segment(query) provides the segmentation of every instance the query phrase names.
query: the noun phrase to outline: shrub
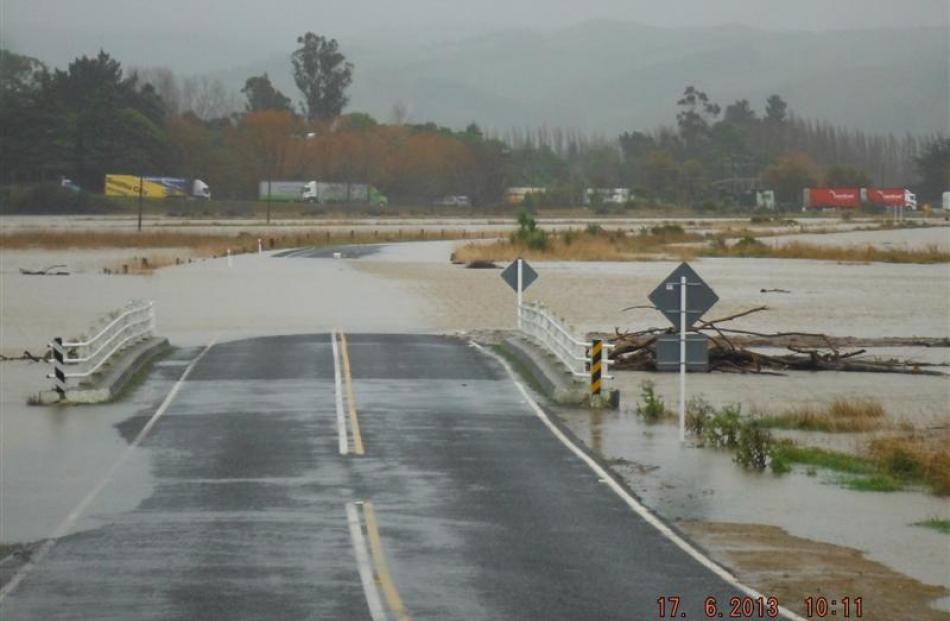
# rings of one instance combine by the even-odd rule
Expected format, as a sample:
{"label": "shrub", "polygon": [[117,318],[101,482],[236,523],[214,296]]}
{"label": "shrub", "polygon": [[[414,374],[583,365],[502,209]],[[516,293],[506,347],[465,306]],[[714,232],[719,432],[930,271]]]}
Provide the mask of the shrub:
{"label": "shrub", "polygon": [[522,243],[531,249],[538,250],[542,250],[546,248],[548,239],[546,232],[541,229],[537,228],[536,220],[528,211],[523,209],[519,214],[518,218],[519,230],[511,236],[512,243]]}
{"label": "shrub", "polygon": [[686,408],[685,423],[686,431],[698,437],[702,440],[710,420],[716,413],[715,408],[701,397],[694,397],[689,400]]}
{"label": "shrub", "polygon": [[589,223],[585,229],[585,233],[592,236],[596,236],[602,234],[603,230],[601,226],[594,223]]}
{"label": "shrub", "polygon": [[723,408],[705,423],[704,438],[705,442],[714,447],[727,448],[735,448],[738,442],[739,432],[742,425],[741,416],[741,407],[738,403]]}
{"label": "shrub", "polygon": [[739,427],[736,454],[733,461],[748,469],[763,470],[768,466],[771,459],[773,439],[770,432],[746,420]]}
{"label": "shrub", "polygon": [[667,415],[667,410],[664,402],[660,396],[655,392],[655,384],[651,381],[645,381],[641,383],[641,395],[642,403],[638,403],[636,413],[649,421],[654,422],[659,420]]}

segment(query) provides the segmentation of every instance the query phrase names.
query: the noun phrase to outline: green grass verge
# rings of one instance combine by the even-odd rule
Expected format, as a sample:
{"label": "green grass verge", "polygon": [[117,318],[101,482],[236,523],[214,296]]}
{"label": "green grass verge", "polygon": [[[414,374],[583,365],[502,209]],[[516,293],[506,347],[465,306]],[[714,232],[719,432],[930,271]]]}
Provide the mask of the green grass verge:
{"label": "green grass verge", "polygon": [[950,519],[944,519],[935,518],[913,523],[912,525],[932,529],[942,533],[950,535]]}
{"label": "green grass verge", "polygon": [[868,476],[845,478],[839,482],[848,489],[859,491],[890,492],[899,491],[903,489],[903,484],[898,480],[886,474],[879,473]]}
{"label": "green grass verge", "polygon": [[869,475],[876,474],[876,469],[873,463],[863,458],[848,454],[818,448],[798,446],[790,443],[781,443],[774,448],[772,455],[773,470],[787,472],[792,464],[799,464],[823,468],[834,471],[848,474]]}

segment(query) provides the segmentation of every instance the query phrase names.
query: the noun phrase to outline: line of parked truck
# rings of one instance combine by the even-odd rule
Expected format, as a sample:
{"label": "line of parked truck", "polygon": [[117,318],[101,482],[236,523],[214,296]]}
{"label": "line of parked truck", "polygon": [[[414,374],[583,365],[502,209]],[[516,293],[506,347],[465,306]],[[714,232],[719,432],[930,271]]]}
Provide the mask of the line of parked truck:
{"label": "line of parked truck", "polygon": [[814,187],[803,189],[803,212],[812,209],[854,209],[866,205],[888,208],[917,209],[916,195],[905,188],[826,188]]}
{"label": "line of parked truck", "polygon": [[[388,198],[374,187],[369,184],[310,181],[265,180],[259,183],[259,198],[264,201],[305,202],[321,204],[342,203],[368,204],[374,206],[387,206]],[[105,196],[123,197],[211,199],[211,190],[207,183],[199,179],[115,174],[107,174],[104,179]],[[71,181],[63,179],[64,187],[74,186]]]}
{"label": "line of parked truck", "polygon": [[[310,181],[265,180],[259,182],[259,199],[263,201],[302,202],[321,204],[360,204],[382,207],[388,205],[388,198],[372,185],[361,183]],[[917,209],[916,195],[905,188],[840,188],[810,187],[803,190],[803,211],[814,209],[852,209],[867,205],[888,208]],[[120,174],[107,174],[105,178],[105,196],[123,197],[211,199],[211,190],[207,183],[198,178],[143,176]],[[624,205],[634,197],[629,188],[586,188],[582,199],[586,206],[598,200],[604,204]],[[504,202],[509,205],[521,205],[528,196],[544,194],[547,190],[542,187],[510,187],[505,190]],[[450,196],[434,201],[435,205],[471,206],[466,196]],[[775,208],[774,192],[758,192],[756,204],[762,208]],[[63,187],[76,191],[80,189],[68,179],[62,179]],[[950,193],[943,193],[943,209],[950,209]]]}

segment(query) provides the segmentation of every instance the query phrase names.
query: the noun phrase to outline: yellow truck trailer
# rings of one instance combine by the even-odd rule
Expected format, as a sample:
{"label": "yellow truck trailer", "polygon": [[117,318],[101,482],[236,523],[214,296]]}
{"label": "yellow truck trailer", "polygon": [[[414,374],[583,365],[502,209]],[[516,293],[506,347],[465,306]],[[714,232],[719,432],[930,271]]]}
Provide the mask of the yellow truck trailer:
{"label": "yellow truck trailer", "polygon": [[138,197],[140,193],[140,181],[141,183],[141,195],[146,198],[184,198],[189,197],[211,199],[210,192],[207,184],[198,179],[191,180],[183,178],[167,177],[141,177],[134,175],[108,174],[105,178],[105,196]]}

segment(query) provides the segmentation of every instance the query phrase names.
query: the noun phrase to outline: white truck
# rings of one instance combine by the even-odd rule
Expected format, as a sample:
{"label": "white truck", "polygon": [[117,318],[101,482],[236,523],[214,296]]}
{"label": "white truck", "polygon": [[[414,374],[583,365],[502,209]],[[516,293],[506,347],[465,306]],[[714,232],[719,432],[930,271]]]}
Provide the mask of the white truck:
{"label": "white truck", "polygon": [[309,202],[322,204],[335,203],[353,203],[368,204],[380,207],[388,205],[388,198],[372,186],[367,184],[338,182],[330,182],[310,181],[305,183],[301,192],[302,200]]}
{"label": "white truck", "polygon": [[631,193],[629,188],[587,188],[584,193],[583,203],[590,206],[595,196],[599,196],[604,204],[619,205],[625,205],[631,198]]}

